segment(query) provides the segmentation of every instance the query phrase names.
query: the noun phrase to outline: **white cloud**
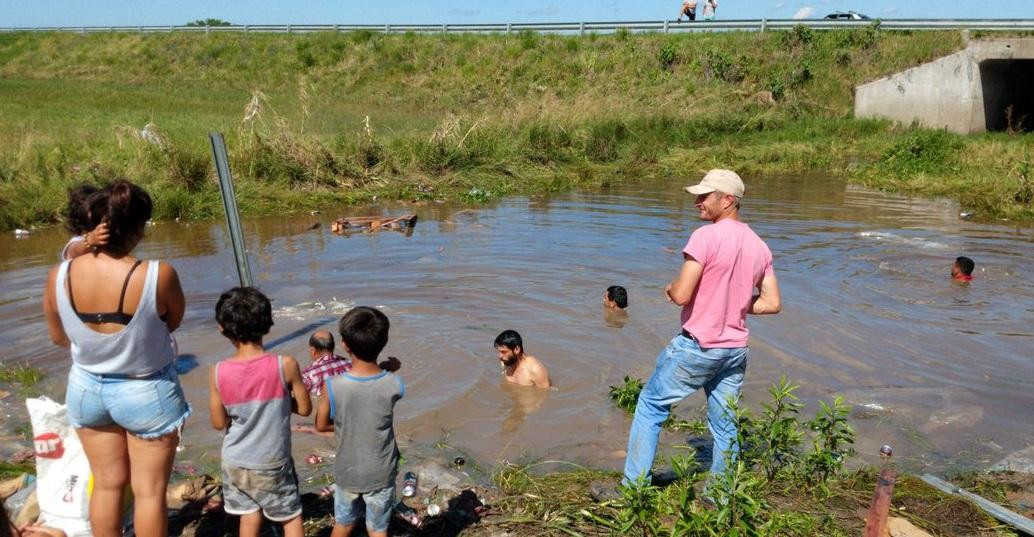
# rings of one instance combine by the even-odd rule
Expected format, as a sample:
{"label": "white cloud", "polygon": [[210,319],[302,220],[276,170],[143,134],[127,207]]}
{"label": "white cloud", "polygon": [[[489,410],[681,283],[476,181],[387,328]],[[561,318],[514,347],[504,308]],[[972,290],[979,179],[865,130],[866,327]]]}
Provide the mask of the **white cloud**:
{"label": "white cloud", "polygon": [[888,14],[892,14],[896,12],[897,11],[897,7],[891,6],[892,7],[885,8],[882,13]]}
{"label": "white cloud", "polygon": [[446,12],[450,15],[459,16],[475,16],[481,14],[481,10],[475,9],[467,9],[453,8]]}
{"label": "white cloud", "polygon": [[779,9],[784,7],[785,5],[785,3],[783,2],[779,2],[774,5],[774,8]]}
{"label": "white cloud", "polygon": [[793,15],[792,19],[803,19],[807,18],[813,14],[815,8],[811,6],[807,6],[800,9]]}

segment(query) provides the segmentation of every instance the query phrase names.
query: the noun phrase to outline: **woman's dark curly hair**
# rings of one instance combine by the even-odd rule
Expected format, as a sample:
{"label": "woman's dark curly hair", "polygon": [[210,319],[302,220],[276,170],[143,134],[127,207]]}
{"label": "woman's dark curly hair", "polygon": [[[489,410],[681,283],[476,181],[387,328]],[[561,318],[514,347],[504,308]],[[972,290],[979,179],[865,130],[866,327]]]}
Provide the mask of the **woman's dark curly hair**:
{"label": "woman's dark curly hair", "polygon": [[93,229],[103,222],[107,222],[109,233],[108,243],[103,249],[118,256],[128,254],[142,235],[147,221],[151,218],[153,207],[152,201],[148,193],[140,187],[126,180],[116,180],[88,197],[87,201],[89,229]]}

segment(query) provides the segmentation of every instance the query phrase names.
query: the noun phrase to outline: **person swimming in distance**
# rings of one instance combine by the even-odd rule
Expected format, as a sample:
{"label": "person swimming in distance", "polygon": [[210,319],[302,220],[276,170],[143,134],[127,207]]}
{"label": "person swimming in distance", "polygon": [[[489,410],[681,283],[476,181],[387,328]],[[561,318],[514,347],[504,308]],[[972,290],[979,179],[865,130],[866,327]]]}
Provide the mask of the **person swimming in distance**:
{"label": "person swimming in distance", "polygon": [[973,280],[972,273],[975,267],[975,264],[973,260],[965,256],[961,256],[956,258],[951,268],[951,274],[952,280],[960,282],[969,282]]}
{"label": "person swimming in distance", "polygon": [[628,304],[627,292],[625,288],[621,286],[614,285],[607,288],[603,296],[603,305],[609,309],[619,309],[623,310],[627,308]]}
{"label": "person swimming in distance", "polygon": [[532,386],[540,388],[548,388],[552,387],[547,368],[538,359],[525,353],[521,336],[515,330],[505,330],[497,336],[493,344],[498,352],[504,378],[508,382],[523,386]]}

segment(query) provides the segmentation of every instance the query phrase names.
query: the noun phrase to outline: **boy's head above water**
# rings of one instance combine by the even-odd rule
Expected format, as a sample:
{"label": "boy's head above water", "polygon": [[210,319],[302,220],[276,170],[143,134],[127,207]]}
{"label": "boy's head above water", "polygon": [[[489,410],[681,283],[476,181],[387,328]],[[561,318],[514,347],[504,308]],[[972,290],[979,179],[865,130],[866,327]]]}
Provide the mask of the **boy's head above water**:
{"label": "boy's head above water", "polygon": [[975,264],[973,260],[965,256],[961,256],[956,259],[951,268],[951,275],[954,280],[963,281],[968,281],[972,280],[972,273],[975,267]]}
{"label": "boy's head above water", "polygon": [[505,366],[512,366],[519,360],[524,351],[522,339],[518,332],[511,330],[505,330],[496,337],[494,345],[499,354],[499,360]]}
{"label": "boy's head above water", "polygon": [[223,293],[218,300],[215,308],[216,320],[220,328],[221,333],[236,344],[251,343],[260,343],[273,325],[272,310],[270,301],[266,296],[254,287],[235,287]]}
{"label": "boy's head above water", "polygon": [[378,356],[388,342],[390,323],[386,315],[373,307],[361,306],[352,309],[343,316],[339,323],[339,331],[343,344],[350,355],[354,358],[365,362],[376,363]]}
{"label": "boy's head above water", "polygon": [[318,330],[311,335],[308,342],[310,352],[310,356],[314,359],[334,353],[334,349],[335,341],[332,334],[328,331],[324,330]]}
{"label": "boy's head above water", "polygon": [[615,285],[607,288],[604,294],[604,305],[609,308],[614,308],[625,309],[628,304],[627,292],[624,287]]}

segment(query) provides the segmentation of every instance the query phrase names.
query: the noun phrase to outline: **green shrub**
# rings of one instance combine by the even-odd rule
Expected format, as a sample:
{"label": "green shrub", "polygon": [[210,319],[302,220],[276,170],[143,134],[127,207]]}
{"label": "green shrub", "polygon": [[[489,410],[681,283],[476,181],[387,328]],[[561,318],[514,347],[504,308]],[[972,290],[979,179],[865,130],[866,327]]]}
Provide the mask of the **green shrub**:
{"label": "green shrub", "polygon": [[1022,160],[1018,160],[1014,169],[1017,175],[1019,185],[1013,199],[1018,203],[1030,205],[1034,199],[1034,165],[1029,157]]}
{"label": "green shrub", "polygon": [[43,377],[43,372],[38,368],[22,363],[18,364],[0,364],[0,382],[7,383],[18,384],[24,387],[31,387],[39,383]]}
{"label": "green shrub", "polygon": [[913,175],[921,173],[930,174],[948,171],[952,168],[958,153],[964,145],[959,135],[943,130],[914,130],[903,137],[883,153],[881,162],[879,166],[888,171],[906,175]]}
{"label": "green shrub", "polygon": [[838,48],[834,53],[834,60],[836,64],[842,66],[849,66],[852,60],[851,51],[845,48]]}
{"label": "green shrub", "polygon": [[202,189],[211,177],[212,163],[209,155],[203,153],[196,153],[180,146],[170,146],[163,154],[169,179],[191,192],[196,192]]}
{"label": "green shrub", "polygon": [[364,44],[372,40],[375,36],[374,32],[370,30],[363,29],[350,32],[349,37],[353,43],[358,44]]}
{"label": "green shrub", "polygon": [[530,50],[535,48],[539,45],[540,38],[539,34],[531,30],[521,30],[518,34],[519,41],[523,50]]}
{"label": "green shrub", "polygon": [[313,51],[311,42],[307,41],[300,41],[295,44],[296,59],[303,68],[311,68],[317,64],[317,58]]}
{"label": "green shrub", "polygon": [[666,70],[670,70],[676,62],[678,58],[675,44],[671,42],[663,44],[658,54],[658,58],[662,69]]}
{"label": "green shrub", "polygon": [[525,153],[529,160],[543,164],[562,162],[567,160],[567,153],[572,145],[572,139],[567,130],[560,126],[548,123],[534,123],[527,129],[527,144],[525,148]]}
{"label": "green shrub", "polygon": [[721,50],[711,49],[706,52],[704,61],[705,71],[705,76],[709,79],[716,79],[732,83],[737,83],[742,81],[745,77],[745,71],[744,66],[745,58],[742,56],[739,62],[732,59],[728,54]]}
{"label": "green shrub", "polygon": [[835,396],[832,406],[820,400],[820,412],[807,425],[814,433],[812,441],[812,450],[805,456],[805,476],[812,481],[826,481],[840,471],[847,457],[853,456],[854,431],[847,421],[852,407],[845,405],[841,396]]}
{"label": "green shrub", "polygon": [[815,40],[815,31],[810,27],[798,24],[794,26],[792,30],[782,33],[781,38],[783,45],[787,48],[805,48],[812,44]]}
{"label": "green shrub", "polygon": [[629,133],[626,124],[620,120],[609,120],[593,124],[589,129],[588,136],[584,150],[587,157],[593,161],[602,162],[611,162],[618,159],[621,145],[626,139]]}
{"label": "green shrub", "polygon": [[794,88],[799,88],[808,82],[813,79],[814,75],[809,61],[800,61],[791,71],[789,77],[789,85]]}
{"label": "green shrub", "polygon": [[634,412],[639,396],[644,386],[643,380],[634,377],[624,376],[623,383],[617,386],[610,386],[610,397],[614,401],[615,405],[629,413]]}

